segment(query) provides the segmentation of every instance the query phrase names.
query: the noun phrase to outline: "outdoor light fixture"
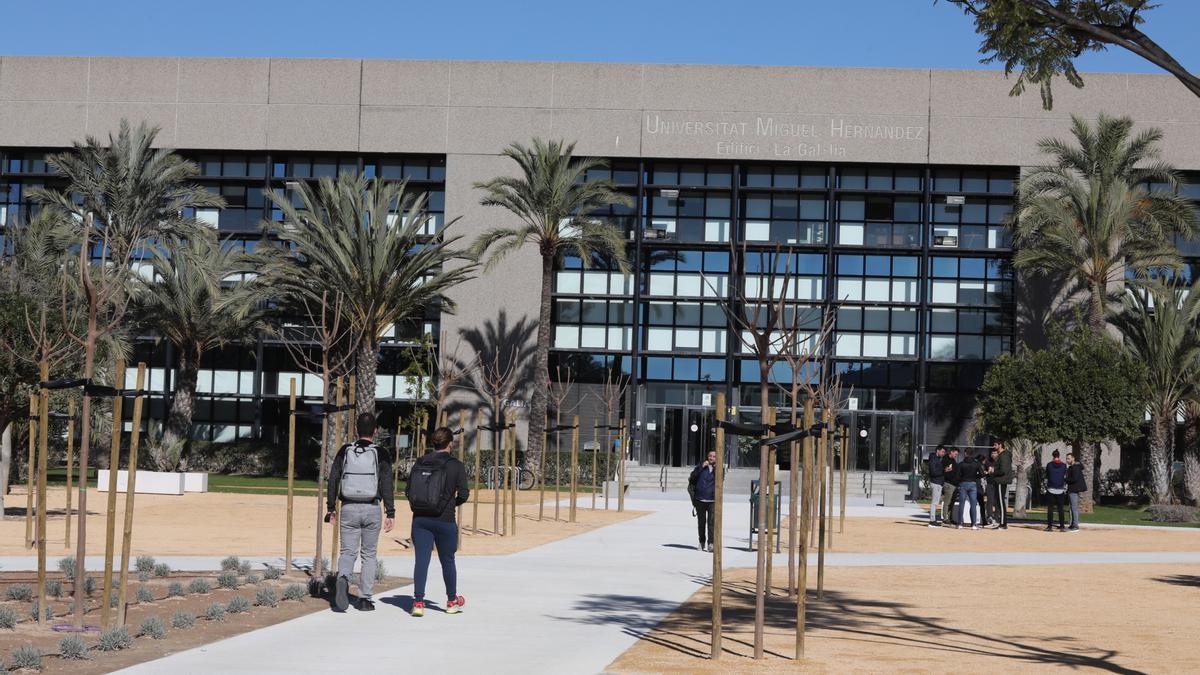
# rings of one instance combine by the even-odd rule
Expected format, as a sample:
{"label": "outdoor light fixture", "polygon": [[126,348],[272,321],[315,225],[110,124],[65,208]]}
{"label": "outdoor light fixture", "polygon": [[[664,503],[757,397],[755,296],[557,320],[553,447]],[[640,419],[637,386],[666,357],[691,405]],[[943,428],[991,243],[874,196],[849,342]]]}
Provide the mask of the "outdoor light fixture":
{"label": "outdoor light fixture", "polygon": [[961,206],[965,204],[965,196],[961,195],[947,195],[944,202],[948,205]]}
{"label": "outdoor light fixture", "polygon": [[661,197],[669,199],[678,199],[679,195],[679,189],[662,189],[659,193]]}

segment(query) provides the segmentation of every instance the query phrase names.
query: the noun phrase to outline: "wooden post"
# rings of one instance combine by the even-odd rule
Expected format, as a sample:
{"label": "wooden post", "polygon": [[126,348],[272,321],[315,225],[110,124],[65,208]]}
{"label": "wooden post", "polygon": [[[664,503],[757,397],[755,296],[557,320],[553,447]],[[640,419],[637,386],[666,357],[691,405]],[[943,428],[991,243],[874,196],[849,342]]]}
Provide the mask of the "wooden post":
{"label": "wooden post", "polygon": [[[757,524],[755,599],[753,643],[753,658],[760,661],[764,655],[765,610],[766,593],[766,574],[770,553],[769,544],[766,540],[770,519],[768,513],[768,489],[770,476],[769,465],[769,449],[765,446],[757,446],[760,454],[759,461],[757,513],[751,513],[751,517]],[[766,440],[770,435],[771,415],[774,407],[763,406],[760,413],[760,422],[765,427],[761,440]]]}
{"label": "wooden post", "polygon": [[[40,388],[39,397],[39,446],[37,470],[37,525],[36,529],[38,573],[37,592],[37,620],[40,626],[45,624],[46,594],[46,567],[47,549],[46,516],[47,506],[46,483],[48,444],[49,389]],[[40,383],[49,381],[49,361],[44,359],[39,364]],[[30,470],[35,469],[31,465]]]}
{"label": "wooden post", "polygon": [[[788,559],[788,573],[787,594],[788,598],[794,598],[796,591],[796,575],[797,529],[799,489],[799,474],[801,467],[799,456],[800,443],[794,442],[789,445],[789,457],[790,461],[789,482]],[[792,427],[796,428],[799,423],[796,401],[793,399],[790,420]]]}
{"label": "wooden post", "polygon": [[554,518],[556,522],[560,520],[561,486],[561,466],[562,462],[561,441],[561,431],[557,428],[561,426],[561,411],[556,405],[555,422],[555,440],[556,468],[555,491],[555,509]]}
{"label": "wooden post", "polygon": [[[808,555],[808,533],[811,516],[811,502],[809,498],[811,491],[810,479],[813,472],[813,438],[809,435],[803,439],[803,464],[804,478],[801,499],[803,510],[798,546],[799,567],[796,594],[796,625],[795,656],[797,660],[804,658],[805,646]],[[814,422],[814,403],[810,397],[805,403],[803,421],[806,429],[811,429]]]}
{"label": "wooden post", "polygon": [[[110,598],[113,587],[113,560],[115,545],[115,518],[117,498],[117,475],[119,467],[119,457],[121,433],[123,425],[123,397],[118,395],[112,398],[112,428],[110,452],[105,549],[104,570],[102,581],[101,614],[101,625],[105,628],[109,627],[111,620]],[[113,386],[119,389],[124,388],[125,374],[125,366],[123,360],[118,357],[114,371]],[[85,518],[87,514],[81,514],[81,518]]]}
{"label": "wooden post", "polygon": [[625,420],[621,420],[619,424],[620,429],[618,435],[619,441],[618,474],[618,511],[623,513],[624,509],[625,498],[626,458],[628,451],[627,445],[628,439]]}
{"label": "wooden post", "polygon": [[287,493],[285,539],[284,574],[290,575],[292,566],[293,550],[294,479],[295,475],[296,398],[296,378],[292,377],[289,382],[289,404],[288,443]]}
{"label": "wooden post", "polygon": [[[712,629],[710,659],[719,660],[722,649],[722,541],[723,488],[725,453],[725,440],[724,431],[718,423],[716,435],[717,464],[715,468],[715,476],[713,552],[712,591]],[[716,418],[719,422],[725,420],[726,405],[725,392],[718,392],[716,396]]]}
{"label": "wooden post", "polygon": [[570,467],[569,514],[569,522],[576,523],[577,481],[578,457],[579,433],[579,416],[574,414],[573,419],[572,442]]}
{"label": "wooden post", "polygon": [[604,505],[605,510],[609,510],[611,491],[607,486],[608,483],[612,482],[612,458],[611,439],[612,435],[611,430],[612,423],[611,416],[611,412],[606,411],[605,421],[606,425],[605,434],[605,445],[604,449],[605,459],[605,482],[606,486],[604,497],[605,504]]}
{"label": "wooden post", "polygon": [[541,522],[544,516],[544,509],[546,474],[546,459],[548,452],[548,434],[546,430],[549,426],[549,416],[547,412],[543,429],[542,448],[539,471],[539,498],[538,521]]}
{"label": "wooden post", "polygon": [[596,494],[597,482],[596,482],[598,467],[598,457],[600,448],[598,434],[598,427],[594,422],[593,427],[593,451],[592,474],[592,480],[591,485],[592,489],[591,502],[591,510],[596,511]]}
{"label": "wooden post", "polygon": [[140,393],[145,385],[146,363],[138,363],[134,389],[139,392],[134,401],[130,448],[128,458],[128,475],[124,516],[122,546],[119,570],[120,583],[117,621],[118,625],[125,625],[128,596],[128,574],[132,535],[136,488],[137,466],[144,397]]}
{"label": "wooden post", "polygon": [[828,455],[826,463],[826,468],[828,488],[827,492],[828,500],[826,515],[829,522],[827,524],[827,548],[832,550],[834,543],[833,533],[834,499],[833,488],[834,484],[833,480],[837,470],[834,464],[834,459],[837,453],[838,443],[834,437],[834,428],[828,430],[829,436],[829,440],[827,444],[827,451]]}
{"label": "wooden post", "polygon": [[510,514],[509,512],[510,521],[509,532],[511,536],[516,536],[517,525],[516,520],[518,491],[519,485],[519,468],[517,460],[517,438],[515,424],[515,420],[513,426],[509,429],[510,439],[510,448],[509,452],[511,469],[510,474],[510,484],[509,489],[511,493]]}
{"label": "wooden post", "polygon": [[507,483],[509,471],[508,462],[508,436],[507,429],[501,429],[500,434],[500,447],[497,451],[500,467],[497,473],[496,498],[500,505],[500,525],[499,532],[501,536],[507,536],[508,522],[508,487]]}
{"label": "wooden post", "polygon": [[[818,501],[819,505],[818,544],[818,563],[817,596],[818,600],[823,600],[824,582],[824,559],[826,544],[825,532],[826,528],[826,496],[827,482],[826,461],[828,445],[828,428],[823,428],[818,445],[818,451],[819,477],[820,483]],[[822,414],[822,420],[827,426],[830,419],[829,410],[825,409]]]}
{"label": "wooden post", "polygon": [[482,417],[477,408],[474,417],[475,439],[475,450],[474,469],[475,481],[473,499],[472,530],[473,534],[478,534],[479,496],[479,492],[483,483],[481,480],[481,441],[482,435],[479,428]]}
{"label": "wooden post", "polygon": [[838,530],[839,534],[844,533],[844,528],[846,512],[846,496],[848,476],[847,462],[849,445],[848,444],[848,427],[842,424],[841,431],[840,457],[839,466],[840,470],[839,495],[839,526]]}
{"label": "wooden post", "polygon": [[[330,572],[336,574],[338,570],[339,546],[339,539],[341,519],[340,499],[335,496],[335,522],[332,527],[331,540]],[[337,445],[344,443],[344,432],[342,425],[345,415],[340,412],[334,415],[334,430],[333,437]],[[345,378],[337,378],[336,401],[338,407],[345,405]],[[337,489],[338,486],[330,486],[330,489]]]}
{"label": "wooden post", "polygon": [[[766,597],[770,597],[772,593],[773,567],[773,554],[776,540],[775,503],[776,496],[774,487],[776,452],[774,445],[763,449],[767,452],[767,484],[761,492],[766,497],[767,520],[765,533],[760,533],[760,545],[765,542],[766,558],[766,563],[764,591]],[[776,421],[777,409],[773,406],[767,410],[767,424],[773,426]],[[774,436],[773,431],[768,430],[768,436]]]}
{"label": "wooden post", "polygon": [[68,405],[66,476],[65,536],[64,545],[69,549],[71,544],[72,488],[74,453],[75,416],[76,412],[74,399],[69,399]]}
{"label": "wooden post", "polygon": [[32,548],[34,544],[34,516],[35,502],[34,498],[35,486],[36,449],[37,445],[37,427],[36,422],[38,418],[39,406],[39,399],[37,395],[31,395],[29,401],[28,428],[28,448],[26,468],[27,478],[27,493],[25,517],[25,539],[27,548]]}

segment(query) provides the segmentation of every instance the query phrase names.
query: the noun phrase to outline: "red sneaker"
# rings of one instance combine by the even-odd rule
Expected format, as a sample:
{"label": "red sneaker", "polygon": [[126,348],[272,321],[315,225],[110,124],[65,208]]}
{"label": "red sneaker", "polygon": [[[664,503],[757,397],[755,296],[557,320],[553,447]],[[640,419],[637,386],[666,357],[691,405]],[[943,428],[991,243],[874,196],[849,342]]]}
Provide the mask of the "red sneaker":
{"label": "red sneaker", "polygon": [[425,603],[422,601],[414,601],[411,612],[411,616],[416,617],[421,617],[424,615]]}
{"label": "red sneaker", "polygon": [[456,597],[448,600],[445,612],[447,614],[456,614],[460,613],[462,608],[465,603],[465,598],[460,595]]}

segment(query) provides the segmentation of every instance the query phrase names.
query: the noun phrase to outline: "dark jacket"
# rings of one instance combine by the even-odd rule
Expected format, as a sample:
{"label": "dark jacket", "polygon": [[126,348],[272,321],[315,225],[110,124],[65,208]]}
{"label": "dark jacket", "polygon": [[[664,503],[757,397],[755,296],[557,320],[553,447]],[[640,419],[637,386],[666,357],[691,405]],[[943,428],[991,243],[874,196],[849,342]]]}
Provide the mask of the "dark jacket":
{"label": "dark jacket", "polygon": [[956,471],[958,475],[959,484],[969,481],[978,482],[982,475],[982,469],[980,464],[972,458],[968,458],[958,463]]}
{"label": "dark jacket", "polygon": [[943,485],[945,473],[942,458],[937,457],[936,452],[930,454],[928,461],[930,480],[931,484]]}
{"label": "dark jacket", "polygon": [[988,477],[996,483],[1007,485],[1011,483],[1014,477],[1014,473],[1012,463],[1012,452],[1006,449],[998,455],[994,465],[993,473]]}
{"label": "dark jacket", "polygon": [[1066,487],[1067,465],[1060,461],[1052,461],[1046,465],[1046,479],[1048,488],[1058,489],[1062,489]]}
{"label": "dark jacket", "polygon": [[432,451],[423,456],[418,462],[439,461],[444,463],[445,479],[445,488],[444,497],[452,497],[445,500],[446,504],[441,514],[436,517],[441,522],[455,523],[456,508],[468,500],[470,492],[465,466],[449,452]]}
{"label": "dark jacket", "polygon": [[711,502],[715,500],[715,467],[705,467],[703,462],[694,468],[689,478],[689,482],[694,485],[694,500],[704,502]]}
{"label": "dark jacket", "polygon": [[956,487],[960,483],[959,472],[957,468],[958,462],[949,455],[945,455],[942,459],[943,475],[945,483]]}
{"label": "dark jacket", "polygon": [[[395,514],[394,499],[394,485],[391,467],[382,450],[377,448],[378,491],[376,497],[384,506],[385,515],[389,518],[394,518]],[[336,455],[331,466],[326,495],[327,511],[332,513],[335,509],[336,501],[340,495],[340,483],[345,461],[345,453],[350,446],[346,445],[341,448]],[[355,444],[364,444],[367,442],[359,440]]]}
{"label": "dark jacket", "polygon": [[1082,464],[1077,463],[1068,465],[1066,477],[1067,488],[1069,493],[1081,493],[1087,491],[1087,486]]}

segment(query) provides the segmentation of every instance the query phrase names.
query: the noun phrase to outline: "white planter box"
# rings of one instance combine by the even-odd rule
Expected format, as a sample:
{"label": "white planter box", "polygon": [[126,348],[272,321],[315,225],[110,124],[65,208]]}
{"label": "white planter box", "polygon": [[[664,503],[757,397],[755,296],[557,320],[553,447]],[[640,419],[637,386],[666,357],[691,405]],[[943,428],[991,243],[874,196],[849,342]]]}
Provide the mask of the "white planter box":
{"label": "white planter box", "polygon": [[208,489],[208,474],[205,472],[184,472],[184,491],[189,492],[207,493]]}
{"label": "white planter box", "polygon": [[[185,491],[185,474],[176,472],[160,472],[141,470],[137,471],[136,494],[156,494],[183,495]],[[98,489],[102,492],[107,492],[109,481],[109,470],[102,469],[98,471]],[[117,474],[117,492],[126,492],[128,479],[128,471],[120,470]]]}

